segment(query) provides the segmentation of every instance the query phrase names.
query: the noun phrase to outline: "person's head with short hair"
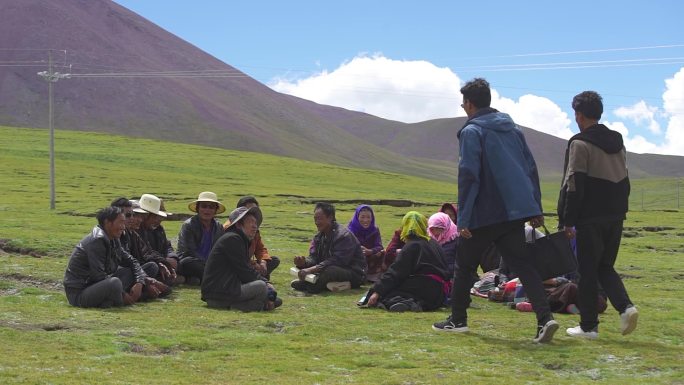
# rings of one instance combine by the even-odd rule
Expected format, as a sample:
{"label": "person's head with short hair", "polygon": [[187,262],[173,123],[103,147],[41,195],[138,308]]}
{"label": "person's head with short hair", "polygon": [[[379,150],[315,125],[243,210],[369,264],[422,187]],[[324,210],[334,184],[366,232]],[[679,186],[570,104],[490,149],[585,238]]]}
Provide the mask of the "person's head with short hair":
{"label": "person's head with short hair", "polygon": [[251,196],[244,196],[238,200],[236,207],[246,207],[251,208],[249,207],[259,206],[259,204],[255,197]]}
{"label": "person's head with short hair", "polygon": [[325,202],[319,202],[315,204],[314,213],[314,222],[319,232],[327,233],[331,231],[334,224],[336,220],[335,215],[335,208],[332,204]]}
{"label": "person's head with short hair", "polygon": [[575,119],[581,131],[593,125],[597,124],[601,117],[603,112],[603,107],[602,98],[596,91],[584,91],[574,97],[572,101],[572,107],[575,112]]}
{"label": "person's head with short hair", "polygon": [[489,84],[484,78],[476,78],[467,82],[460,90],[463,97],[463,102],[461,106],[470,118],[477,110],[484,108],[489,107],[491,103],[491,93]]}
{"label": "person's head with short hair", "polygon": [[98,222],[98,226],[106,233],[109,239],[116,239],[120,238],[125,228],[126,219],[121,208],[114,206],[109,206],[99,210],[96,215],[96,218]]}
{"label": "person's head with short hair", "polygon": [[110,206],[120,208],[126,220],[126,227],[130,229],[134,229],[136,227],[134,223],[134,216],[133,203],[129,199],[124,197],[121,197],[116,199],[111,202]]}

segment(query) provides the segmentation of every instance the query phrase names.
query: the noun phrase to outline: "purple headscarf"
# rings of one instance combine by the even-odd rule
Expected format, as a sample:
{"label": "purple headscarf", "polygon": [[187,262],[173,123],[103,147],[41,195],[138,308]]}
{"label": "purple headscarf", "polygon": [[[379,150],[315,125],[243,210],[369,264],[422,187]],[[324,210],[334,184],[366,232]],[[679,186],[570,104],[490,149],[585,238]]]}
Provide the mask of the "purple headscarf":
{"label": "purple headscarf", "polygon": [[[357,207],[352,220],[348,223],[348,228],[360,241],[366,238],[374,233],[379,231],[375,224],[375,216],[371,206],[363,204]],[[368,228],[364,228],[361,224],[358,218],[360,213],[363,209],[370,211],[371,217],[371,222]]]}

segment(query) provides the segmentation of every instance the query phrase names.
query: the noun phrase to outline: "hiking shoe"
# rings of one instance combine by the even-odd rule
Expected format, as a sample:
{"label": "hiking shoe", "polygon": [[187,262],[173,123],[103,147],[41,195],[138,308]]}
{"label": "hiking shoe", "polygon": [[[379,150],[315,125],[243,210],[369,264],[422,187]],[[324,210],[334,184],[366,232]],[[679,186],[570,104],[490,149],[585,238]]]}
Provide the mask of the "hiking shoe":
{"label": "hiking shoe", "polygon": [[300,279],[296,279],[290,282],[292,283],[290,284],[292,288],[298,291],[307,291],[308,287],[308,286],[307,282],[299,280]]}
{"label": "hiking shoe", "polygon": [[422,311],[422,307],[412,299],[408,299],[393,304],[389,307],[388,311],[395,312],[402,312],[409,311],[418,312]]}
{"label": "hiking shoe", "polygon": [[582,326],[577,326],[575,327],[566,329],[566,334],[572,337],[578,337],[588,339],[594,339],[598,338],[598,333],[597,328],[595,328],[590,331],[585,331],[580,327]]}
{"label": "hiking shoe", "polygon": [[559,324],[553,319],[542,325],[538,325],[537,333],[533,341],[539,343],[546,343],[551,341],[555,333],[559,328]]}
{"label": "hiking shoe", "polygon": [[469,331],[466,321],[453,322],[450,315],[445,321],[437,322],[433,324],[432,329],[438,331],[464,333]]}
{"label": "hiking shoe", "polygon": [[637,327],[638,313],[636,307],[630,305],[624,312],[620,314],[621,328],[621,334],[624,335],[630,334]]}
{"label": "hiking shoe", "polygon": [[327,289],[333,292],[335,292],[347,290],[351,289],[351,283],[348,281],[344,281],[340,282],[328,282],[326,285]]}

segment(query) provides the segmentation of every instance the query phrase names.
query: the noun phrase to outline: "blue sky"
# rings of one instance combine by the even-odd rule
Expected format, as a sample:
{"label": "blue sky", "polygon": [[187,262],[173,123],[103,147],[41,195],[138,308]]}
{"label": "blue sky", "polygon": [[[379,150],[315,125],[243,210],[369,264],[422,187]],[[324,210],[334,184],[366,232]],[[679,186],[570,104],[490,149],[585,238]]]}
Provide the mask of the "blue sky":
{"label": "blue sky", "polygon": [[460,109],[460,85],[474,77],[486,77],[494,91],[493,106],[511,114],[518,123],[564,138],[577,132],[570,101],[575,94],[590,89],[602,93],[605,109],[602,122],[623,133],[628,151],[684,155],[684,29],[682,21],[684,2],[672,0],[658,1],[494,1],[484,2],[436,1],[257,1],[116,0],[116,2],[278,91],[292,94],[321,103],[367,112],[385,118],[408,122],[465,115]]}

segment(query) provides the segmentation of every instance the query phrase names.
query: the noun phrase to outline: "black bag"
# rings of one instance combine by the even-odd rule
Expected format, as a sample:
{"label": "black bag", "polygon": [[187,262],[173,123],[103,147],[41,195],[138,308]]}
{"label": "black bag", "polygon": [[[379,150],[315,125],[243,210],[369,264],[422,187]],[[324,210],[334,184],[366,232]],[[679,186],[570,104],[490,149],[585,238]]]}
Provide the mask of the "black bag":
{"label": "black bag", "polygon": [[533,257],[534,264],[542,280],[556,277],[577,271],[577,262],[569,241],[564,232],[558,232],[550,234],[546,226],[543,226],[545,237],[536,238],[536,231],[534,231],[533,241],[526,243]]}

